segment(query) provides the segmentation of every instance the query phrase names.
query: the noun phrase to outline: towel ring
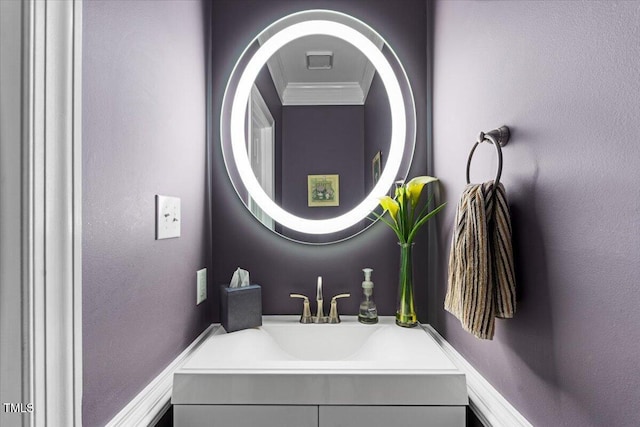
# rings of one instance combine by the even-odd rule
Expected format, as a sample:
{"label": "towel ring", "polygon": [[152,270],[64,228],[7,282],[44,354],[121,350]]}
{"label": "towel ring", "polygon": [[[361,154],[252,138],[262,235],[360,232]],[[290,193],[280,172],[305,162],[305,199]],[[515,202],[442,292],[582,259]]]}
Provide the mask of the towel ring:
{"label": "towel ring", "polygon": [[488,142],[495,145],[498,159],[498,168],[496,177],[494,183],[495,187],[499,184],[502,171],[502,152],[501,147],[507,145],[510,136],[510,132],[508,126],[503,126],[501,127],[490,131],[486,133],[482,132],[479,133],[477,141],[472,148],[468,158],[466,172],[466,180],[467,184],[470,184],[470,168],[473,155],[478,145],[484,142]]}

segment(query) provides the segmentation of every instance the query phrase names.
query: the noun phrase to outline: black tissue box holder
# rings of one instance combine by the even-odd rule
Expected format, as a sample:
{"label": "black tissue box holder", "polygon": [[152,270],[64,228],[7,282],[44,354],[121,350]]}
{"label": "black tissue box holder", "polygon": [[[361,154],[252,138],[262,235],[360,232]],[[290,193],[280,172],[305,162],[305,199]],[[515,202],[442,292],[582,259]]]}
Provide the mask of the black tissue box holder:
{"label": "black tissue box holder", "polygon": [[227,333],[250,328],[257,327],[262,325],[262,309],[261,286],[256,284],[250,286],[231,288],[227,285],[221,285],[220,289],[221,313],[221,323]]}

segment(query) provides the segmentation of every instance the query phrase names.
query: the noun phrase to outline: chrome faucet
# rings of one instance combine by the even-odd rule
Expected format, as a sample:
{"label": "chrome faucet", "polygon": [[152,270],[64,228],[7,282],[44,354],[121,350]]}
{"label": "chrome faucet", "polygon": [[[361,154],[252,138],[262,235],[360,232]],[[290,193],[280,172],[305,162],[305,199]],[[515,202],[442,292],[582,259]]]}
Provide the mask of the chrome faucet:
{"label": "chrome faucet", "polygon": [[318,276],[317,285],[317,293],[316,297],[317,301],[317,311],[316,316],[312,316],[310,308],[309,299],[307,296],[301,294],[291,293],[289,297],[303,299],[303,312],[300,319],[300,323],[340,323],[340,320],[337,309],[337,299],[341,298],[350,297],[349,293],[340,294],[335,296],[331,299],[331,308],[329,316],[325,316],[323,308],[322,276]]}
{"label": "chrome faucet", "polygon": [[313,323],[313,319],[311,315],[310,305],[309,304],[309,300],[307,296],[301,294],[291,293],[290,296],[292,298],[299,298],[303,299],[303,312],[300,319],[300,323],[306,324]]}
{"label": "chrome faucet", "polygon": [[344,294],[339,294],[335,296],[331,299],[330,310],[330,312],[328,318],[328,323],[333,324],[340,323],[341,321],[338,313],[337,304],[337,299],[350,297],[350,293],[342,293]]}
{"label": "chrome faucet", "polygon": [[314,323],[327,323],[327,317],[325,317],[323,309],[323,303],[322,280],[322,276],[318,276],[317,283],[317,313],[313,320]]}

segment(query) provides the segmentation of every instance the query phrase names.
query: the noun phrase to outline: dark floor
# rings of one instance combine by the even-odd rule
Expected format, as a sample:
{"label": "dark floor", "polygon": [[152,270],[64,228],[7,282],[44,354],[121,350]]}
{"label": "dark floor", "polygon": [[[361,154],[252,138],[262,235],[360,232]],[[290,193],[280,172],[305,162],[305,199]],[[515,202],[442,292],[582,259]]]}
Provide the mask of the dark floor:
{"label": "dark floor", "polygon": [[174,407],[170,406],[169,410],[165,413],[163,417],[156,423],[155,427],[173,427],[173,408]]}
{"label": "dark floor", "polygon": [[470,408],[471,407],[467,406],[466,413],[466,427],[484,427],[482,423],[476,416]]}
{"label": "dark floor", "polygon": [[[165,414],[162,418],[154,427],[173,427],[173,407],[172,406]],[[466,423],[466,427],[483,427],[483,425],[480,421],[471,410],[467,406]]]}

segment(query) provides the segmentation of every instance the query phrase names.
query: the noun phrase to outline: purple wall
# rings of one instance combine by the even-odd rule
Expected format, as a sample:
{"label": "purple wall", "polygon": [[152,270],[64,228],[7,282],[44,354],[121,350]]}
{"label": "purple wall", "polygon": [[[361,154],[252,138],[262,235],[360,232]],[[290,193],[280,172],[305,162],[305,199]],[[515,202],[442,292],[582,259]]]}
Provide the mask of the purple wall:
{"label": "purple wall", "polygon": [[373,187],[372,166],[372,160],[378,151],[382,152],[381,161],[381,165],[383,169],[389,152],[391,136],[391,115],[390,108],[385,89],[381,79],[376,72],[371,84],[364,107],[365,146],[364,153],[364,172],[365,194],[369,194]]}
{"label": "purple wall", "polygon": [[[211,323],[211,306],[215,297],[196,308],[195,301],[196,270],[210,266],[207,255],[209,245],[206,207],[205,146],[206,132],[205,37],[204,10],[200,1],[109,1],[85,1],[83,8],[83,385],[83,426],[103,426],[158,374]],[[180,197],[182,205],[182,236],[177,239],[154,241],[155,217],[154,197],[157,193]]]}
{"label": "purple wall", "polygon": [[[362,105],[317,105],[313,106],[283,106],[282,111],[282,130],[281,173],[281,206],[290,212],[301,217],[313,219],[326,219],[346,213],[364,199],[363,165],[364,147],[364,109]],[[339,206],[317,207],[308,207],[307,176],[313,174],[339,174]],[[291,239],[309,242],[327,242],[326,236],[309,236],[279,225],[275,229]],[[365,226],[370,224],[366,219],[347,229],[332,235],[332,240],[340,240],[359,232]]]}
{"label": "purple wall", "polygon": [[[446,279],[445,273],[455,205],[464,186],[466,158],[478,132],[505,124],[512,126],[512,140],[504,150],[503,178],[512,209],[515,254],[519,296],[516,318],[497,321],[495,341],[479,341],[460,329],[459,322],[440,308],[438,330],[535,426],[640,426],[638,356],[640,352],[640,293],[637,288],[640,275],[640,120],[640,78],[640,2],[438,1],[435,7],[433,108],[435,165],[434,173],[442,179],[444,199],[450,203],[439,221],[440,271],[438,305],[442,308]],[[473,163],[472,177],[479,182],[495,175],[495,152],[489,147],[480,147]]]}
{"label": "purple wall", "polygon": [[[219,135],[215,132],[213,142],[213,193],[215,200],[224,200],[224,206],[213,212],[214,258],[213,283],[227,283],[236,267],[241,266],[249,270],[253,281],[263,285],[264,314],[298,314],[301,308],[299,301],[291,300],[288,295],[292,291],[313,294],[317,274],[325,277],[325,295],[329,296],[344,291],[351,291],[355,296],[340,304],[344,313],[356,314],[361,293],[362,267],[374,268],[373,279],[376,284],[376,297],[381,314],[394,314],[395,308],[399,253],[393,233],[382,224],[377,224],[366,232],[346,242],[321,247],[298,244],[275,236],[252,217],[236,195],[226,173],[219,145]],[[329,0],[275,0],[266,2],[261,0],[215,0],[213,4],[213,72],[213,117],[219,117],[222,98],[226,83],[235,62],[251,39],[272,22],[290,13],[311,8],[328,8],[348,13],[372,26],[390,43],[405,66],[414,92],[419,117],[424,115],[426,110],[425,86],[426,66],[426,3],[422,0],[408,0],[398,3],[385,0],[351,0],[338,2]],[[419,121],[416,154],[410,176],[426,173],[425,122]],[[416,262],[417,304],[421,317],[426,319],[426,263]],[[426,239],[424,235],[419,238],[416,250],[416,260],[426,260]],[[217,318],[217,303],[213,310]]]}
{"label": "purple wall", "polygon": [[[332,217],[346,212],[355,206],[364,198],[363,174],[355,172],[363,170],[364,136],[364,118],[362,106],[289,106],[283,107],[267,67],[265,65],[256,79],[255,83],[275,121],[275,201],[289,211],[302,217],[318,219]],[[340,174],[340,207],[312,208],[308,207],[307,192],[307,175],[319,173],[318,171]],[[276,231],[292,239],[312,242],[326,242],[326,237],[311,236],[296,232],[276,224]],[[366,224],[362,222],[342,232],[334,234],[336,240],[355,234]],[[327,170],[327,164],[331,165],[331,169]]]}
{"label": "purple wall", "polygon": [[[364,108],[360,105],[317,105],[313,106],[284,106],[282,128],[282,207],[295,215],[312,219],[324,219],[334,217],[348,212],[364,199],[363,165],[364,161]],[[308,207],[307,175],[339,174],[339,206],[327,207]]]}

